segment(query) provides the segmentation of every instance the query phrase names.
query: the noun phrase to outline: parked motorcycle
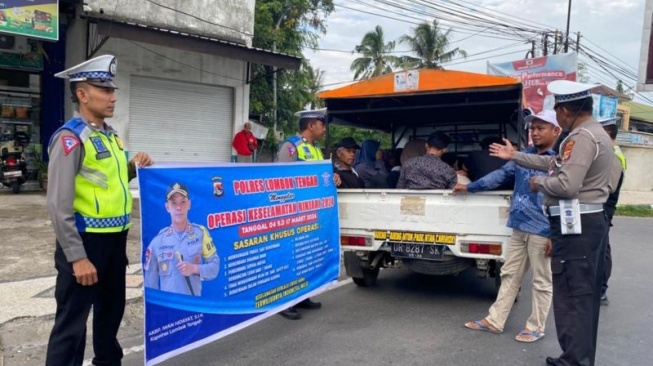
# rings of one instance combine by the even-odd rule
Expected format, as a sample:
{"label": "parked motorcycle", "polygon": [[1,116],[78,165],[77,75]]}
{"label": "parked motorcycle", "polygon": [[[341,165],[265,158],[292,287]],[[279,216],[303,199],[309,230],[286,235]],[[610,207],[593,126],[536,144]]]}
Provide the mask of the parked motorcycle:
{"label": "parked motorcycle", "polygon": [[29,143],[29,135],[23,132],[16,132],[11,140],[6,140],[6,136],[0,143],[0,184],[7,187],[11,187],[13,193],[20,193],[21,185],[24,184],[27,178],[27,164],[24,153],[24,149]]}

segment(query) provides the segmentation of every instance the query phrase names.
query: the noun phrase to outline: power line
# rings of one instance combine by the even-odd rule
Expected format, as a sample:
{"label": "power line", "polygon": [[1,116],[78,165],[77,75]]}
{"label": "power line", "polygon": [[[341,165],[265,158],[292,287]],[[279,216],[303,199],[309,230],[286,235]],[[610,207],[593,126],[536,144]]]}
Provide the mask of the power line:
{"label": "power line", "polygon": [[[409,21],[411,20],[402,19],[365,10],[347,6],[339,3],[333,3],[338,7],[371,15],[379,17],[393,20],[410,24],[414,25],[418,25],[428,20],[425,19],[419,22]],[[506,40],[513,40],[516,38],[510,38],[487,35],[480,34],[477,36]],[[463,34],[472,34],[468,31],[463,31],[456,29],[452,29],[450,31]],[[479,29],[472,29],[471,32],[475,32]],[[369,7],[371,5],[365,4]],[[388,10],[387,10],[389,12],[393,12]],[[406,15],[400,14],[402,16]],[[350,0],[348,1],[354,1]],[[357,0],[355,1],[361,1]]]}

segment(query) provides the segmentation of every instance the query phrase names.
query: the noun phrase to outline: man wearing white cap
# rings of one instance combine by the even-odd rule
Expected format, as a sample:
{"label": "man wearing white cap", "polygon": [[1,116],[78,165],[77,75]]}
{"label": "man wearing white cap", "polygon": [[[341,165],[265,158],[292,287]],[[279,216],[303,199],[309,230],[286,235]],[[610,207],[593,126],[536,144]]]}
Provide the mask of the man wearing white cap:
{"label": "man wearing white cap", "polygon": [[[277,161],[283,162],[311,161],[324,159],[323,155],[317,143],[319,139],[323,138],[326,132],[326,109],[300,111],[294,114],[299,118],[299,134],[286,139],[279,147],[277,155]],[[296,308],[317,309],[321,308],[321,303],[314,302],[307,298],[296,305],[280,312],[282,316],[288,319],[295,320],[301,319],[301,315]],[[338,187],[341,183],[341,178],[336,174],[334,174],[334,182]]]}
{"label": "man wearing white cap", "polygon": [[127,236],[131,223],[132,197],[127,182],[136,175],[136,165],[147,166],[153,163],[146,153],[137,153],[129,163],[122,143],[115,130],[105,123],[105,119],[113,116],[116,100],[114,78],[116,71],[116,61],[113,55],[103,55],[54,75],[69,80],[73,99],[79,108],[78,113],[53,134],[49,144],[49,157],[48,208],[56,236],[55,265],[57,272],[55,296],[57,307],[54,326],[49,339],[46,361],[46,366],[65,365],[83,365],[86,338],[86,324],[91,307],[94,311],[93,324],[94,365],[120,365],[123,354],[117,339],[117,334],[125,308],[125,278],[127,262],[126,248]]}
{"label": "man wearing white cap", "polygon": [[[549,221],[542,209],[542,193],[530,192],[530,178],[536,176],[545,176],[545,172],[522,167],[510,161],[498,169],[467,185],[457,184],[453,192],[475,192],[492,190],[506,184],[514,185],[510,213],[507,226],[513,229],[506,253],[506,260],[501,269],[501,285],[496,300],[489,310],[489,314],[483,319],[464,324],[469,329],[502,334],[508,316],[518,294],[525,274],[530,266],[533,272],[532,287],[532,312],[524,327],[515,338],[519,342],[532,343],[543,337],[552,297],[552,286],[550,258],[551,243],[549,238],[551,233]],[[545,110],[535,115],[530,115],[525,118],[525,122],[529,123],[534,147],[525,148],[524,153],[552,157],[555,153],[552,148],[560,132],[555,112],[551,110]]]}
{"label": "man wearing white cap", "polygon": [[544,193],[543,203],[551,226],[552,252],[553,304],[558,340],[563,352],[558,358],[550,357],[546,359],[546,365],[570,365],[593,366],[595,359],[603,266],[608,225],[603,206],[614,184],[619,179],[614,179],[612,169],[615,158],[610,139],[600,125],[592,116],[592,103],[591,90],[594,85],[559,80],[549,83],[548,88],[554,96],[557,121],[563,129],[571,131],[561,144],[560,153],[554,158],[516,152],[509,146],[496,144],[491,147],[492,154],[507,159],[512,159],[521,166],[548,171],[550,175],[533,177],[530,182],[531,190]]}
{"label": "man wearing white cap", "polygon": [[306,110],[295,113],[295,116],[299,117],[299,134],[286,139],[280,146],[277,155],[277,161],[282,162],[308,161],[313,160],[323,160],[324,158],[320,149],[316,142],[325,136],[326,130],[326,109],[320,109],[316,110]]}
{"label": "man wearing white cap", "polygon": [[[618,128],[616,124],[618,117],[599,120],[604,129],[609,136],[613,144],[614,151],[617,158],[617,164],[622,170],[620,174],[618,183],[614,192],[610,194],[604,206],[604,209],[608,218],[609,223],[609,227],[613,227],[612,220],[615,211],[624,177],[624,172],[627,168],[626,158],[620,148],[616,143]],[[608,306],[609,302],[607,295],[608,282],[612,271],[612,264],[611,247],[609,237],[610,228],[608,231],[608,235],[606,247],[605,263],[604,268],[605,268],[601,291],[601,305]]]}

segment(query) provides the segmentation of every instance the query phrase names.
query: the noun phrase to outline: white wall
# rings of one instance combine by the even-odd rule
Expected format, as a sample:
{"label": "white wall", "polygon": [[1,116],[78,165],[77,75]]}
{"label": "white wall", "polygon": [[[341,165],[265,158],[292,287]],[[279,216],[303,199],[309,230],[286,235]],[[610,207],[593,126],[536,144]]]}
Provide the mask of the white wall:
{"label": "white wall", "polygon": [[653,60],[648,60],[649,50],[649,41],[652,29],[651,28],[653,17],[653,0],[646,0],[642,33],[640,53],[639,71],[638,76],[637,91],[647,91],[645,92],[653,91],[653,85],[649,84],[646,84],[646,72],[648,63],[653,62]]}
{"label": "white wall", "polygon": [[[111,37],[104,45],[96,55],[111,54],[117,57],[117,75],[115,82],[119,88],[116,92],[117,102],[114,117],[106,121],[115,128],[123,139],[128,151],[129,147],[128,125],[129,121],[130,77],[134,75],[232,87],[234,91],[234,114],[232,124],[232,131],[236,131],[248,120],[249,104],[249,85],[245,83],[247,62],[238,60],[186,51],[143,43],[138,43]],[[70,67],[84,61],[86,31],[84,21],[78,20],[69,29],[66,51],[67,55],[66,66]],[[66,109],[66,119],[71,118],[73,111],[72,106],[70,102]],[[70,101],[70,92],[67,87],[67,100]]]}
{"label": "white wall", "polygon": [[152,2],[141,0],[84,0],[86,13],[98,17],[152,26],[229,40],[251,46],[254,24],[255,0],[159,0]]}
{"label": "white wall", "polygon": [[653,147],[635,146],[627,146],[621,145],[622,151],[626,157],[627,161],[627,168],[621,191],[632,191],[653,192],[653,169],[651,169],[651,161],[653,161]]}

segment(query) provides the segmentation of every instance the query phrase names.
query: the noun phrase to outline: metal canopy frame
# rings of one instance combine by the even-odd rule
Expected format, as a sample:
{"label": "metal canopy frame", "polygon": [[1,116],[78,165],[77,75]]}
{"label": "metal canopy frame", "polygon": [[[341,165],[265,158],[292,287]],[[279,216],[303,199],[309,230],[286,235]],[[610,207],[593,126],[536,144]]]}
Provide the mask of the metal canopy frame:
{"label": "metal canopy frame", "polygon": [[[152,44],[195,52],[242,60],[251,63],[273,66],[280,68],[298,70],[301,64],[301,58],[261,49],[249,47],[245,45],[223,40],[148,26],[105,19],[88,17],[90,34],[98,34],[93,43],[89,42],[87,55],[93,54],[111,37]],[[93,22],[95,29],[91,31]]]}

